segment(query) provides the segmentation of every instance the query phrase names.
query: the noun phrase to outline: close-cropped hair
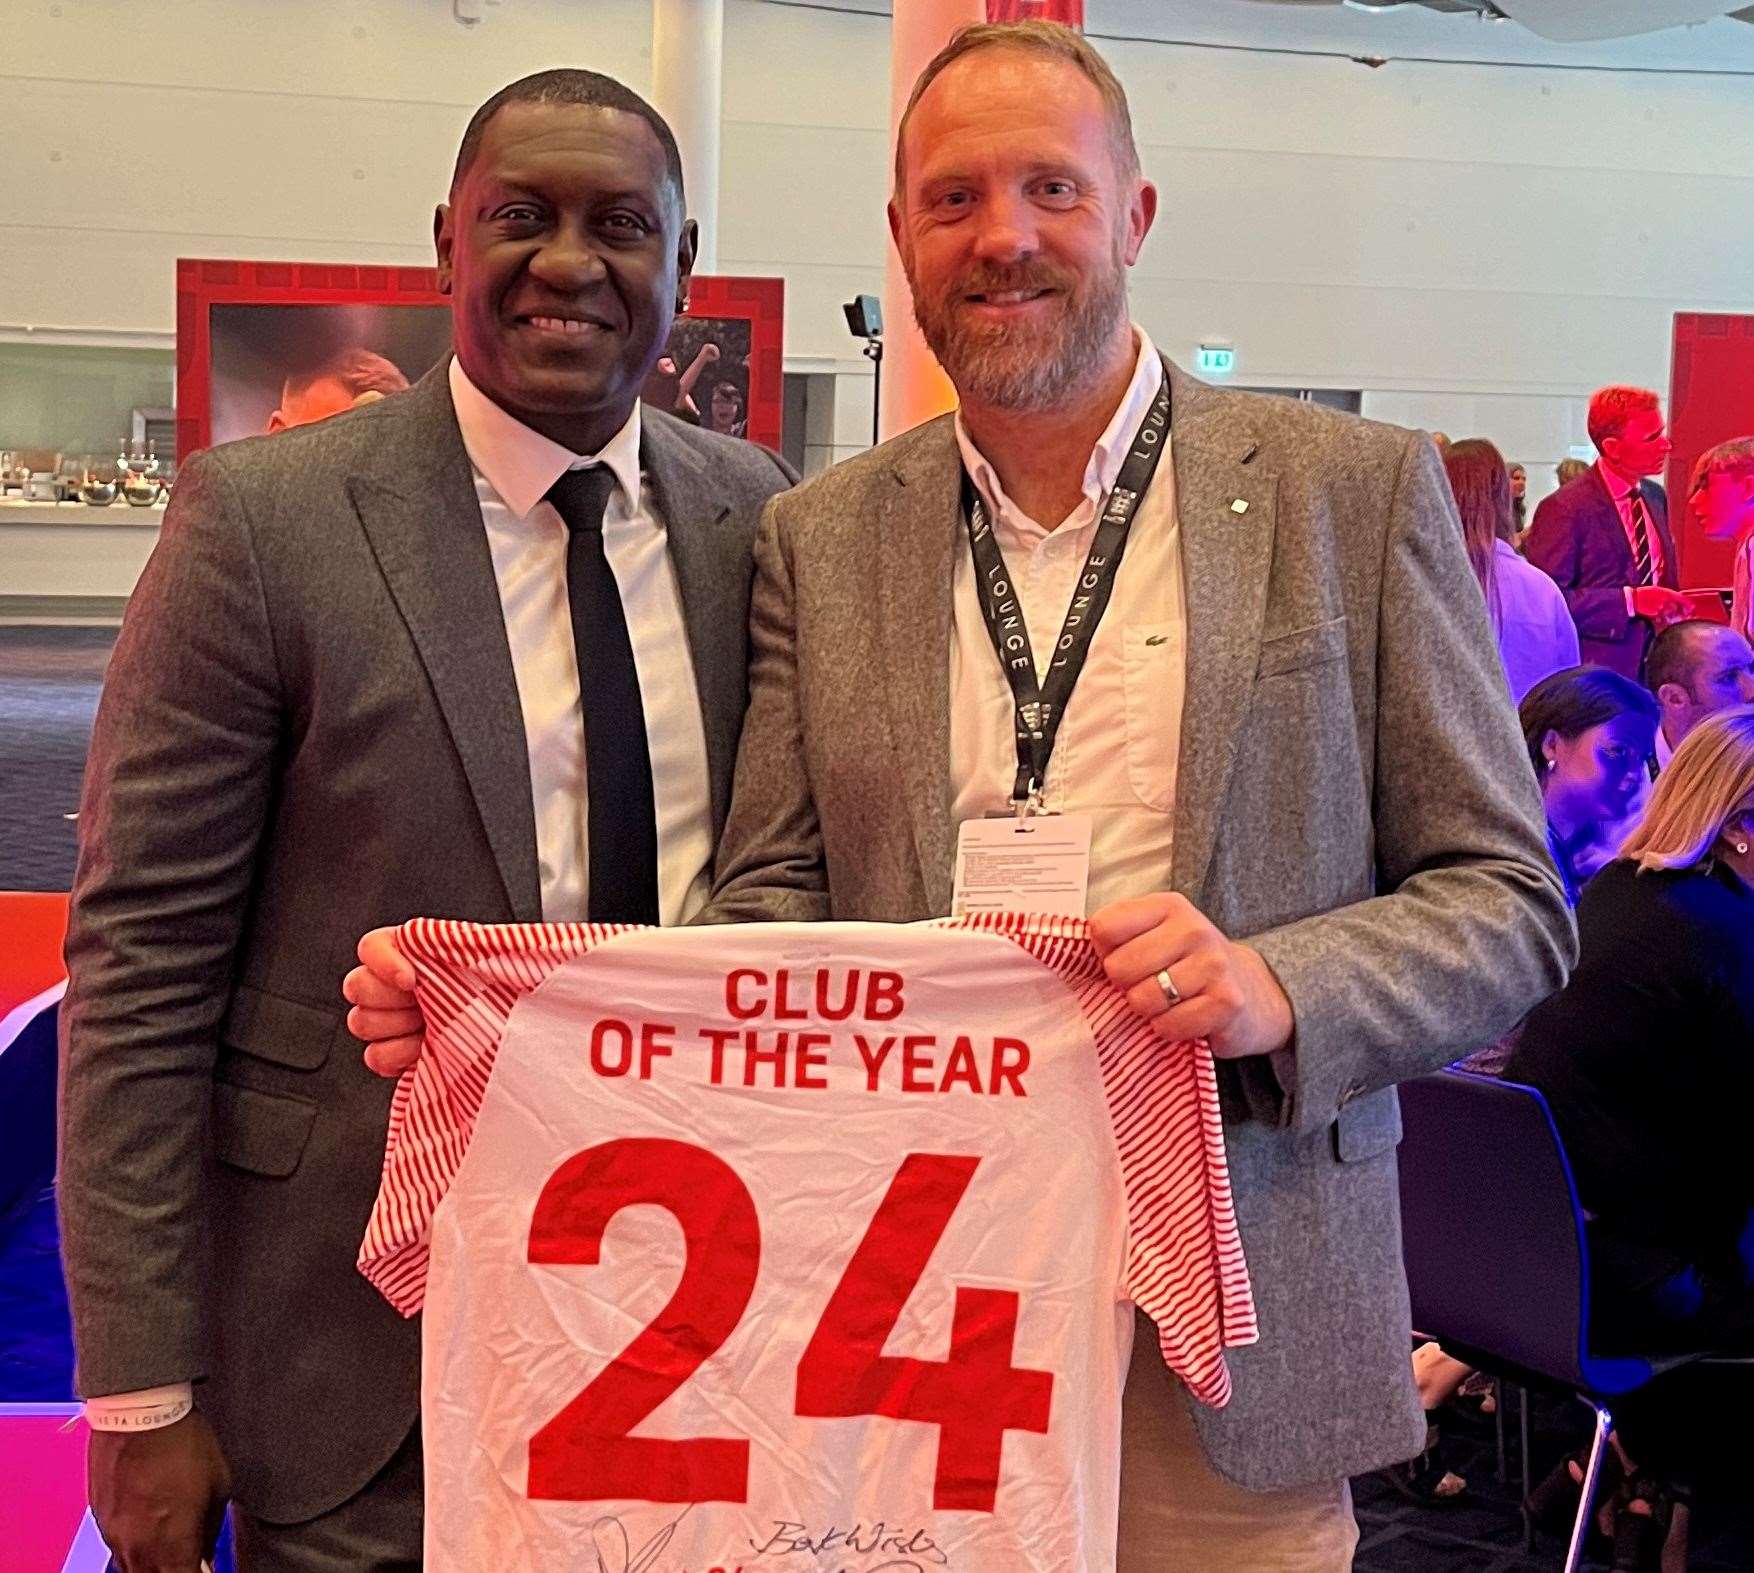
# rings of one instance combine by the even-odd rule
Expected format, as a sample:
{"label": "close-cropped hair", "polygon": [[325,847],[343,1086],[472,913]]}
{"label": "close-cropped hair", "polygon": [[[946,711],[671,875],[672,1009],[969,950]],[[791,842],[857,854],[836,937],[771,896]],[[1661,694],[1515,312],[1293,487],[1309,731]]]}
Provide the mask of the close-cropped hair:
{"label": "close-cropped hair", "polygon": [[1660,396],[1652,390],[1624,385],[1613,385],[1597,390],[1590,399],[1587,418],[1588,435],[1598,451],[1606,439],[1621,435],[1628,420],[1636,413],[1660,409]]}
{"label": "close-cropped hair", "polygon": [[1659,775],[1645,815],[1617,855],[1636,864],[1640,870],[1691,868],[1711,852],[1729,819],[1748,808],[1754,791],[1754,707],[1740,707],[1714,714],[1698,724],[1679,745],[1666,768]]}
{"label": "close-cropped hair", "polygon": [[502,88],[483,103],[471,117],[460,144],[450,188],[454,193],[473,163],[489,122],[499,110],[511,104],[551,104],[615,110],[638,116],[650,125],[662,148],[669,184],[673,187],[678,213],[685,208],[682,160],[672,131],[658,111],[638,94],[615,79],[596,72],[573,68],[558,68],[531,74]]}
{"label": "close-cropped hair", "polygon": [[1746,477],[1754,475],[1754,436],[1745,436],[1718,444],[1702,453],[1695,464],[1689,484],[1689,494],[1698,491],[1714,474],[1723,473]]}
{"label": "close-cropped hair", "polygon": [[1519,706],[1519,716],[1531,766],[1538,780],[1544,773],[1543,741],[1550,731],[1569,741],[1598,726],[1632,713],[1647,720],[1653,736],[1661,715],[1656,700],[1643,686],[1609,668],[1582,664],[1553,673],[1529,690]]}
{"label": "close-cropped hair", "polygon": [[1674,683],[1690,691],[1698,657],[1698,644],[1703,631],[1720,626],[1704,619],[1687,618],[1668,625],[1653,640],[1645,660],[1644,673],[1646,686],[1655,695],[1665,683]]}
{"label": "close-cropped hair", "polygon": [[1141,167],[1133,132],[1127,95],[1109,65],[1081,32],[1059,23],[1030,20],[1010,22],[973,24],[960,29],[919,74],[897,127],[894,168],[894,194],[899,198],[904,193],[906,131],[917,104],[931,83],[955,61],[980,49],[1007,48],[1072,62],[1099,91],[1106,109],[1115,164],[1124,179],[1137,179]]}

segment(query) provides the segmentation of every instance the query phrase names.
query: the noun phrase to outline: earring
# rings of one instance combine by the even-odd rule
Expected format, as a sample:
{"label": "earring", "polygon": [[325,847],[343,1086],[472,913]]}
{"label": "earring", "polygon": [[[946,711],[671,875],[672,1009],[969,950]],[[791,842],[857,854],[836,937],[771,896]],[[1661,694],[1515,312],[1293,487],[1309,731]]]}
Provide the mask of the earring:
{"label": "earring", "polygon": [[1744,856],[1748,853],[1749,847],[1748,843],[1744,841],[1735,841],[1730,844],[1738,856]]}

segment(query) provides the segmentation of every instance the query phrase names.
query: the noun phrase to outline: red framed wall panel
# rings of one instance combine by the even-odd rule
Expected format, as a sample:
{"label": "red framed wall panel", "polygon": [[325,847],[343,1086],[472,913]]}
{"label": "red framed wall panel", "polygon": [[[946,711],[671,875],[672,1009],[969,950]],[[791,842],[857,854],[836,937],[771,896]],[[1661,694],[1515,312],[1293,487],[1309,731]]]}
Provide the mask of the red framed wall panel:
{"label": "red framed wall panel", "polygon": [[1754,435],[1754,314],[1677,313],[1674,319],[1669,416],[1673,448],[1666,479],[1683,585],[1720,588],[1730,584],[1733,544],[1707,541],[1693,522],[1687,503],[1687,488],[1695,462],[1703,451],[1731,438]]}
{"label": "red framed wall panel", "polygon": [[[435,268],[373,265],[180,258],[177,267],[177,453],[179,463],[214,442],[215,357],[214,311],[226,307],[436,308],[449,311],[449,298],[439,292]],[[672,334],[671,346],[721,338],[727,345],[718,370],[738,374],[732,379],[747,402],[742,435],[778,450],[782,440],[784,282],[778,278],[696,277],[690,282],[689,305]],[[423,365],[406,367],[411,378],[434,362],[434,355]]]}

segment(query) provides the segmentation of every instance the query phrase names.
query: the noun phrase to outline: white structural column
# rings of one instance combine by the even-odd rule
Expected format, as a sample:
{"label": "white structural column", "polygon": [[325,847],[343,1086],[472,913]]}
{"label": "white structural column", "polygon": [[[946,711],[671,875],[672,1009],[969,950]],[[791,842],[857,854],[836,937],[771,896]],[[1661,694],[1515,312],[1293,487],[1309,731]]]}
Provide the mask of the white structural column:
{"label": "white structural column", "polygon": [[719,192],[723,51],[723,0],[652,0],[652,80],[654,105],[670,125],[682,155],[688,212],[699,224],[699,243],[695,270],[707,275],[717,270],[717,227]]}
{"label": "white structural column", "polygon": [[[900,259],[893,244],[888,248],[884,296],[885,354],[879,428],[885,440],[953,407],[955,394],[914,324],[911,294]],[[895,133],[919,73],[959,27],[985,20],[985,0],[894,0],[892,11],[890,145],[893,154]]]}

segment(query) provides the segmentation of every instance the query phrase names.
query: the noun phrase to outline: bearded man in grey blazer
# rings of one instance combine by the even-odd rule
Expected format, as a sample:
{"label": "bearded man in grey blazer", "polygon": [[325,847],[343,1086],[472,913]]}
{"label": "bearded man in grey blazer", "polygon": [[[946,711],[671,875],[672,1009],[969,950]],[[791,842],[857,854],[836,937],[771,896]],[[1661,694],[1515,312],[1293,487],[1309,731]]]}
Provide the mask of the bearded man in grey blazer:
{"label": "bearded man in grey blazer", "polygon": [[990,519],[1042,672],[1122,457],[1168,375],[1170,449],[1138,507],[1117,576],[1045,775],[1045,805],[1092,821],[1091,932],[1113,980],[1168,1041],[1206,1036],[1220,1059],[1229,1159],[1262,1328],[1259,1345],[1231,1353],[1236,1395],[1225,1410],[1196,1409],[1139,1336],[1124,1402],[1120,1566],[1129,1572],[1347,1568],[1355,1539],[1344,1477],[1412,1455],[1425,1433],[1410,1375],[1394,1156],[1399,1127],[1394,1085],[1499,1034],[1562,981],[1576,945],[1559,883],[1545,853],[1541,810],[1436,452],[1425,437],[1286,400],[1216,391],[1163,364],[1128,320],[1124,279],[1154,216],[1118,82],[1078,35],[1039,23],[969,29],[926,69],[901,132],[891,221],[926,336],[957,387],[962,406],[770,503],[757,539],[750,702],[710,919],[923,919],[949,911],[959,823],[1007,809],[1017,768],[1012,701],[973,586],[964,486]]}
{"label": "bearded man in grey blazer", "polygon": [[126,1573],[195,1573],[229,1490],[246,1569],[416,1568],[420,1557],[419,1333],[357,1275],[354,1260],[379,1181],[390,1089],[349,1051],[338,985],[365,928],[429,911],[493,921],[614,917],[681,922],[704,901],[745,702],[750,539],[761,503],[795,477],[767,451],[638,408],[638,392],[685,297],[695,249],[674,139],[651,107],[607,77],[557,70],[513,84],[477,111],[435,228],[441,285],[453,296],[456,357],[408,391],[300,430],[214,449],[186,464],[111,664],[92,744],[67,957],[60,1196],[81,1390],[92,1418],[91,1495],[100,1528]]}
{"label": "bearded man in grey blazer", "polygon": [[[1345,1477],[1413,1454],[1425,1435],[1411,1376],[1394,1157],[1400,1122],[1393,1086],[1498,1035],[1564,979],[1576,942],[1488,624],[1436,452],[1423,434],[1361,422],[1309,404],[1212,390],[1163,361],[1128,319],[1125,278],[1155,217],[1156,193],[1140,176],[1124,94],[1099,56],[1073,31],[1028,23],[970,28],[925,70],[901,129],[891,221],[925,334],[958,389],[961,407],[772,501],[757,540],[749,704],[708,921],[929,919],[951,910],[957,837],[1023,795],[1089,823],[1091,935],[1114,981],[1169,1042],[1205,1036],[1218,1056],[1230,1167],[1260,1321],[1259,1344],[1230,1353],[1235,1395],[1224,1410],[1201,1410],[1164,1370],[1148,1328],[1137,1338],[1123,1406],[1120,1566],[1126,1573],[1344,1569],[1356,1542]],[[1132,526],[1045,770],[1026,784],[1016,733],[1022,711],[1000,668],[1026,625],[1038,680],[1088,585],[1132,446],[1149,446],[1166,415],[1169,446],[1143,492],[1121,499]],[[386,1071],[412,1062],[407,969],[382,933],[367,938],[354,1023]],[[976,581],[991,568],[1016,592],[988,629]],[[1003,558],[976,571],[975,504]]]}

